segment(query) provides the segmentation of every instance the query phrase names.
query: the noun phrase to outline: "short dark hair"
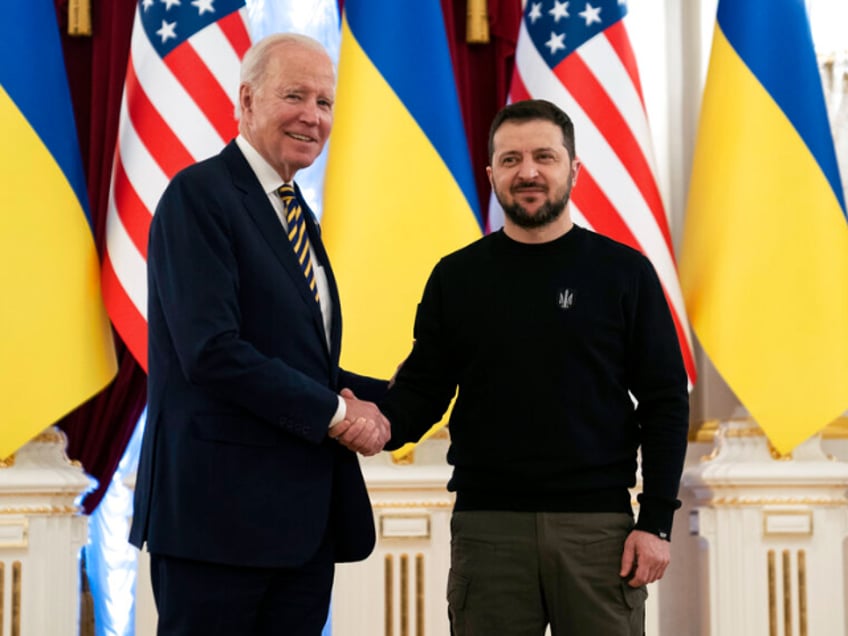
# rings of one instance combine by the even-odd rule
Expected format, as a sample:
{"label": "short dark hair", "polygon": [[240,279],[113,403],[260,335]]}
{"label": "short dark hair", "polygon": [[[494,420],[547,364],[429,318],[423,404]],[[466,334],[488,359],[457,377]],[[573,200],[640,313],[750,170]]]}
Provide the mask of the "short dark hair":
{"label": "short dark hair", "polygon": [[575,142],[573,122],[565,112],[554,104],[546,100],[536,99],[515,102],[507,105],[496,114],[490,128],[488,146],[488,158],[491,166],[494,152],[494,135],[505,121],[514,121],[523,122],[537,120],[549,121],[559,126],[563,135],[563,144],[567,150],[571,159],[575,159]]}

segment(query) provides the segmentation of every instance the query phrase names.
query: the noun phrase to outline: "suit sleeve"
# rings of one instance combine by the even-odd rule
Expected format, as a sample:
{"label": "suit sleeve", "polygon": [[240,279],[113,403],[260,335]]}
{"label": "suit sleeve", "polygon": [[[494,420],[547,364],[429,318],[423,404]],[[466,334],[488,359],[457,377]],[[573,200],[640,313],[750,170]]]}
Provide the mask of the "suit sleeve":
{"label": "suit sleeve", "polygon": [[[162,347],[159,358],[168,360],[172,348],[176,359],[166,373],[181,372],[188,383],[223,407],[237,407],[300,437],[318,443],[326,436],[328,423],[337,407],[337,396],[327,385],[285,361],[282,356],[266,355],[242,334],[241,296],[245,293],[241,259],[233,218],[234,197],[213,193],[220,175],[185,171],[174,179],[164,193],[152,222],[148,253],[151,348]],[[286,329],[285,315],[274,328]],[[308,347],[308,341],[291,347]]]}

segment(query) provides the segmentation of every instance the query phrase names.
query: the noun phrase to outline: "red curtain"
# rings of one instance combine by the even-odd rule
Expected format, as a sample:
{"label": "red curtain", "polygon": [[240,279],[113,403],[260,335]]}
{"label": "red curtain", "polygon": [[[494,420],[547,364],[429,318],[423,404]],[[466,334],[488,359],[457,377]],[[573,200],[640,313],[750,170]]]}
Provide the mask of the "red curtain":
{"label": "red curtain", "polygon": [[[72,37],[67,35],[68,0],[54,0],[58,18],[83,161],[86,172],[90,208],[98,252],[103,253],[107,207],[120,106],[136,0],[92,0],[93,37]],[[118,376],[105,390],[68,415],[58,424],[68,437],[67,456],[80,462],[88,474],[98,480],[98,488],[87,495],[83,502],[84,511],[89,514],[96,508],[106,491],[146,403],[146,375],[116,336],[119,364]]]}
{"label": "red curtain", "polygon": [[[128,56],[136,0],[91,0],[93,36],[73,37],[67,35],[68,0],[54,0],[57,13],[83,160],[86,171],[90,207],[98,251],[103,254],[107,206],[122,91]],[[521,15],[521,0],[488,0],[490,42],[485,44],[467,44],[465,32],[467,3],[463,1],[441,0],[445,19],[478,194],[485,221],[490,191],[486,176],[488,127],[496,111],[504,105],[512,72],[515,47]],[[87,495],[83,503],[85,513],[91,513],[102,499],[146,403],[146,375],[116,336],[120,367],[116,378],[108,388],[61,420],[59,425],[68,437],[68,456],[81,462],[87,473],[98,480],[98,488]]]}
{"label": "red curtain", "polygon": [[455,74],[475,181],[484,222],[486,221],[491,190],[485,170],[488,163],[488,133],[491,122],[498,110],[505,105],[514,64],[514,56],[522,12],[520,0],[487,0],[490,41],[484,44],[470,44],[466,42],[467,1],[441,0],[454,66]]}

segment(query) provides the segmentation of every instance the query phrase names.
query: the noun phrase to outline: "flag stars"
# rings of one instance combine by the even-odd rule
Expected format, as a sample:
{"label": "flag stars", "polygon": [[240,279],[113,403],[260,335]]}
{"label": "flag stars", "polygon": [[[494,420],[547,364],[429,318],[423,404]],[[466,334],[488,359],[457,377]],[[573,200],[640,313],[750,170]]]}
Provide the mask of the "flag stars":
{"label": "flag stars", "polygon": [[557,1],[559,0],[554,0],[554,4],[553,8],[548,12],[553,18],[556,23],[558,23],[560,18],[567,18],[571,16],[568,12],[568,7],[570,3],[568,1],[562,2]]}
{"label": "flag stars", "polygon": [[181,4],[181,0],[161,0],[162,3],[166,5],[166,11],[169,10],[174,6],[180,6]]}
{"label": "flag stars", "polygon": [[156,31],[156,34],[160,36],[163,44],[169,39],[176,39],[175,26],[176,28],[176,21],[170,23],[164,20],[160,29]]}
{"label": "flag stars", "polygon": [[531,8],[528,14],[528,18],[531,22],[531,24],[535,24],[536,21],[542,17],[541,8],[543,3],[540,2],[536,3],[532,3]]}
{"label": "flag stars", "polygon": [[145,12],[151,7],[153,6],[154,2],[154,0],[143,0],[142,3],[142,7]]}
{"label": "flag stars", "polygon": [[190,4],[198,9],[198,15],[202,15],[207,12],[214,13],[215,11],[213,4],[214,0],[193,0]]}
{"label": "flag stars", "polygon": [[595,23],[600,24],[602,21],[600,17],[601,7],[594,7],[589,3],[587,1],[585,10],[577,14],[584,19],[587,27]]}
{"label": "flag stars", "polygon": [[550,55],[555,55],[557,51],[561,49],[563,50],[566,48],[564,42],[565,37],[566,33],[558,34],[551,32],[551,35],[549,39],[545,44],[550,50]]}

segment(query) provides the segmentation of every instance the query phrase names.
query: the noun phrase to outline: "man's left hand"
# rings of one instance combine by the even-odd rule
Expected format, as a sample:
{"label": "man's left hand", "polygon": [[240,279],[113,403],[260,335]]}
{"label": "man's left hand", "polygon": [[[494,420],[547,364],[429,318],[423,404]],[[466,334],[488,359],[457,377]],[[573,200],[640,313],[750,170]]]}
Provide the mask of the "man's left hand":
{"label": "man's left hand", "polygon": [[670,543],[654,534],[639,530],[633,530],[625,541],[621,564],[620,576],[629,577],[628,584],[632,587],[638,587],[659,580],[663,575],[670,561]]}

